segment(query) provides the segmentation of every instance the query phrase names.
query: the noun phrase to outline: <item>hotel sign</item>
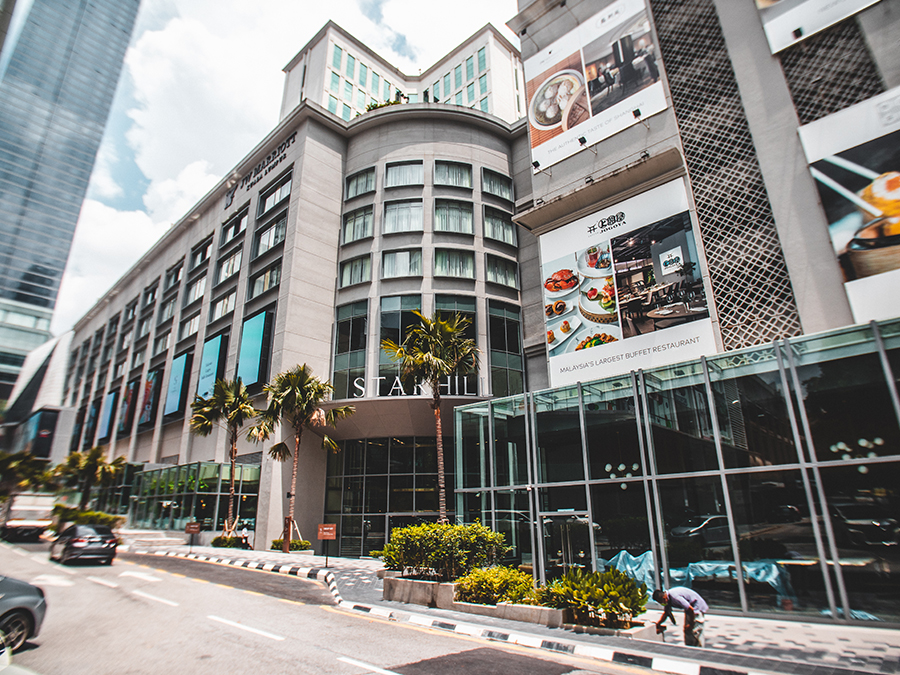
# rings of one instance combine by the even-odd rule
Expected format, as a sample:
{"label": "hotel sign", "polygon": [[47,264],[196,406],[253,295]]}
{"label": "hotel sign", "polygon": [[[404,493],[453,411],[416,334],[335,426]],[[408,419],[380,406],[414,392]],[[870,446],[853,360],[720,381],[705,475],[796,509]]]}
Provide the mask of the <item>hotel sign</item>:
{"label": "hotel sign", "polygon": [[295,142],[297,133],[295,131],[263,158],[253,169],[243,176],[239,182],[229,190],[226,196],[225,208],[231,207],[235,194],[238,189],[248,190],[255,186],[260,180],[274,170],[287,157],[286,152],[289,147]]}

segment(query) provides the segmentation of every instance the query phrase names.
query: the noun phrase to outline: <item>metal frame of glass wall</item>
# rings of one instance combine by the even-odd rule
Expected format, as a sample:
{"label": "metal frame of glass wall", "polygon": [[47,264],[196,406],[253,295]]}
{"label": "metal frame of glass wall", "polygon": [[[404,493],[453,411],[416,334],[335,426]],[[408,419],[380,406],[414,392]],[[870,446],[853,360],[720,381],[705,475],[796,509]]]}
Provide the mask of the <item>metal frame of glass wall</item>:
{"label": "metal frame of glass wall", "polygon": [[897,376],[900,372],[900,319],[785,340],[754,348],[595,381],[463,406],[456,409],[457,521],[481,521],[504,533],[513,548],[510,560],[545,583],[573,567],[600,569],[610,565],[630,572],[652,587],[690,585],[705,596],[714,611],[778,614],[786,618],[900,622],[900,402]]}
{"label": "metal frame of glass wall", "polygon": [[[135,475],[134,488],[131,496],[130,527],[182,531],[188,522],[199,522],[203,531],[215,531],[223,529],[227,513],[229,498],[230,464],[200,462],[146,470]],[[234,513],[237,529],[255,530],[260,478],[260,464],[236,464]]]}

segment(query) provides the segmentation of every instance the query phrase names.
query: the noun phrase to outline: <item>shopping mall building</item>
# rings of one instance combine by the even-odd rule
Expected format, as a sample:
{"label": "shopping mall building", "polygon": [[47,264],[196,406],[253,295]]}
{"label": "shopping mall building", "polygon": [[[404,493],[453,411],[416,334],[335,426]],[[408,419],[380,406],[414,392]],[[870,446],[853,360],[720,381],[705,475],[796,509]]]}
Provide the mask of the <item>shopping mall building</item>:
{"label": "shopping mall building", "polygon": [[[470,334],[483,352],[479,374],[449,378],[443,389],[448,498],[458,522],[479,519],[508,534],[512,560],[547,580],[572,565],[626,567],[652,584],[692,584],[719,610],[900,622],[900,399],[900,293],[900,64],[900,2],[791,0],[746,2],[727,0],[525,0],[508,24],[520,38],[521,52],[487,26],[419,76],[404,75],[331,23],[288,64],[281,122],[74,327],[63,403],[77,412],[70,449],[100,445],[142,467],[120,496],[133,525],[177,530],[196,519],[210,534],[221,527],[227,490],[226,436],[196,437],[189,433],[190,401],[220,378],[240,377],[255,392],[280,371],[302,362],[335,385],[334,404],[353,404],[357,412],[330,432],[343,449],[327,454],[313,433],[304,435],[298,483],[257,444],[240,443],[239,518],[262,548],[280,533],[287,492],[296,491],[300,532],[314,540],[317,523],[337,523],[338,539],[329,552],[353,557],[383,547],[392,526],[437,518],[436,443],[428,396],[404,388],[379,342],[401,337],[415,310],[459,312],[472,319]],[[365,113],[366,104],[387,98],[404,102]]]}

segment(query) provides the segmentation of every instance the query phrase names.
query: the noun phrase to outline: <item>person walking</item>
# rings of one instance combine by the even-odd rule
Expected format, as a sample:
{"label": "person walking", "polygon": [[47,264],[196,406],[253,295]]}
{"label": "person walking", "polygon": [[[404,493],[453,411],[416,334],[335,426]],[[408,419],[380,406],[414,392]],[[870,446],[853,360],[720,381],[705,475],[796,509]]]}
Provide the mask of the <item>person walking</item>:
{"label": "person walking", "polygon": [[687,646],[702,647],[702,635],[705,619],[705,614],[708,610],[708,606],[704,599],[694,590],[684,587],[673,587],[667,590],[658,589],[653,592],[653,599],[664,607],[663,615],[656,624],[658,633],[665,629],[662,625],[667,617],[671,619],[673,624],[677,625],[672,611],[672,607],[684,609],[684,641]]}

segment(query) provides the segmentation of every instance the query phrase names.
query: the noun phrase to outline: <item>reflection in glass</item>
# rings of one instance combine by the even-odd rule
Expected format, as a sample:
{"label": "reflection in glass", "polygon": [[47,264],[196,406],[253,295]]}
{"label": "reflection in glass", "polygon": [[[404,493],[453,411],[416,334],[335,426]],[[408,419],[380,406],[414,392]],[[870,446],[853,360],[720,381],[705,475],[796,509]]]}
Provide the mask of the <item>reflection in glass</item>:
{"label": "reflection in glass", "polygon": [[643,474],[632,386],[630,376],[583,385],[586,433],[591,478],[602,479],[629,478]]}
{"label": "reflection in glass", "polygon": [[528,479],[524,397],[517,396],[492,405],[494,438],[493,449],[495,480],[497,486],[527,484]]}
{"label": "reflection in glass", "polygon": [[584,463],[581,436],[578,389],[574,386],[549,392],[534,393],[537,443],[538,482],[558,482],[584,479]]}
{"label": "reflection in glass", "polygon": [[650,551],[650,535],[644,487],[641,482],[633,481],[611,482],[591,486],[592,519],[598,565],[602,564],[600,560],[608,561],[623,550],[636,557]]}

